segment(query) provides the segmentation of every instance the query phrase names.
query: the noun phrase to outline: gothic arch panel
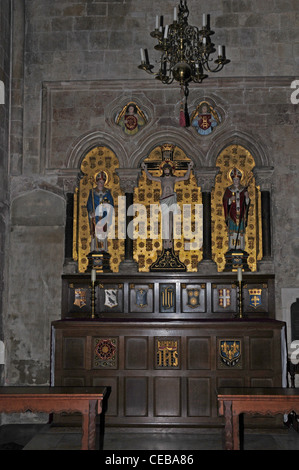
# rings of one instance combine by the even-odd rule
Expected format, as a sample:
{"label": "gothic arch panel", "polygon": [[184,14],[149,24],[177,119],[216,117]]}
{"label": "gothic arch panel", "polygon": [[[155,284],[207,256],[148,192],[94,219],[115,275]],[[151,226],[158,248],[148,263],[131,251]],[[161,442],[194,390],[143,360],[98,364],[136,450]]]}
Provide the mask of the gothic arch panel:
{"label": "gothic arch panel", "polygon": [[[256,184],[255,178],[253,172],[255,165],[255,161],[252,155],[247,149],[240,145],[230,145],[223,150],[217,157],[216,164],[220,169],[215,181],[215,186],[211,195],[212,240],[212,253],[214,261],[216,262],[218,271],[224,271],[226,263],[225,255],[230,250],[229,231],[225,218],[225,214],[223,200],[225,190],[232,185],[231,171],[236,168],[240,173],[241,179],[240,184],[244,187],[248,187],[248,191],[250,202],[247,217],[245,224],[244,244],[244,248],[248,255],[248,266],[251,271],[257,271],[257,261],[262,259],[261,195],[260,189]],[[236,249],[240,248],[240,226],[239,224],[236,238],[237,244]]]}
{"label": "gothic arch panel", "polygon": [[[182,181],[175,184],[175,189],[177,196],[177,202],[181,210],[181,214],[174,219],[174,231],[175,235],[174,244],[174,251],[177,253],[180,260],[186,267],[188,272],[196,272],[198,264],[202,259],[202,220],[199,215],[196,219],[197,213],[195,207],[201,207],[202,201],[201,190],[198,186],[194,173],[191,171],[190,179],[186,181]],[[155,262],[162,250],[161,223],[161,214],[159,214],[158,221],[158,229],[155,236],[152,231],[153,227],[149,222],[150,212],[151,205],[159,205],[161,190],[160,182],[150,181],[142,170],[142,174],[139,180],[138,186],[134,192],[134,203],[143,205],[146,209],[147,223],[145,237],[140,237],[137,232],[134,242],[134,259],[138,264],[140,272],[148,272],[151,264]],[[190,160],[185,153],[179,146],[168,144],[164,144],[154,148],[144,160],[151,169],[152,176],[160,176],[162,163],[167,159],[167,155],[171,154],[174,171],[175,176],[183,176],[187,168],[187,164]],[[191,211],[190,224],[185,224],[183,216],[183,205],[189,206]]]}
{"label": "gothic arch panel", "polygon": [[119,182],[119,178],[115,171],[119,166],[119,162],[114,152],[107,147],[103,146],[98,146],[87,152],[80,165],[82,176],[75,191],[74,198],[73,258],[78,264],[78,272],[85,272],[88,267],[88,254],[92,251],[91,246],[91,230],[90,221],[88,216],[87,203],[90,193],[93,192],[96,186],[96,177],[101,171],[105,173],[106,177],[105,188],[107,188],[111,194],[114,202],[114,217],[108,239],[108,252],[111,256],[110,261],[110,267],[113,272],[117,272],[120,263],[124,257],[124,239],[118,236],[119,206],[119,198],[122,194]]}

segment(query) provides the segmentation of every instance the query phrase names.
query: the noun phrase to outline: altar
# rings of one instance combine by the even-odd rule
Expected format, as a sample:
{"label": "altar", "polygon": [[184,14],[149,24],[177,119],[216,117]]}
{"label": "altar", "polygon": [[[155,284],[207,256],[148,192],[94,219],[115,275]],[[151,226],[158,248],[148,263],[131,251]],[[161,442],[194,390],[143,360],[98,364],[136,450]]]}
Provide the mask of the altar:
{"label": "altar", "polygon": [[[63,298],[62,319],[52,324],[53,383],[57,386],[105,386],[110,388],[109,405],[106,414],[106,426],[176,427],[180,426],[201,427],[222,425],[224,419],[218,415],[216,390],[220,387],[281,387],[285,378],[283,363],[285,343],[285,324],[274,319],[273,310],[273,279],[251,274],[244,277],[246,305],[243,318],[236,317],[237,299],[235,275],[229,273],[221,278],[188,273],[172,274],[153,274],[138,275],[104,274],[97,275],[96,314],[92,319],[90,311],[90,279],[88,275],[73,276],[68,274],[63,277]],[[250,305],[250,291],[263,289],[263,300],[260,305]],[[261,417],[258,422],[263,423],[270,419]],[[227,298],[222,298],[225,289]]]}
{"label": "altar", "polygon": [[[66,265],[62,280],[62,304],[61,319],[52,323],[51,384],[57,386],[106,386],[110,392],[105,425],[113,427],[171,428],[182,427],[211,427],[223,425],[223,418],[218,413],[216,389],[226,387],[281,387],[286,385],[286,337],[285,324],[277,320],[275,314],[275,277],[271,264],[271,241],[270,194],[262,185],[270,177],[267,168],[254,173],[254,158],[246,149],[237,145],[228,146],[219,156],[214,167],[196,168],[180,148],[167,144],[155,148],[136,169],[119,169],[118,160],[109,149],[97,147],[88,153],[81,165],[82,176],[74,192],[69,199],[72,212],[66,234]],[[171,217],[166,209],[165,199],[176,205]],[[269,421],[276,419],[260,417],[254,420],[254,427]],[[163,206],[161,214],[156,218],[153,206]],[[176,218],[188,208],[186,219]],[[166,222],[168,230],[164,238],[163,226]]]}

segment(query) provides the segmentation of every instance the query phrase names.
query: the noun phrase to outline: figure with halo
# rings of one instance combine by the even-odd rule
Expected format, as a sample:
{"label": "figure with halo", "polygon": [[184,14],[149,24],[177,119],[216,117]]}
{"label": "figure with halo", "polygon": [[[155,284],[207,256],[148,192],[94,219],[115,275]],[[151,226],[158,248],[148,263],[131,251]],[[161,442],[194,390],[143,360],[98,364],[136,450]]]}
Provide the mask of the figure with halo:
{"label": "figure with halo", "polygon": [[101,171],[95,176],[96,187],[90,190],[87,202],[87,208],[90,226],[91,240],[91,252],[108,252],[108,234],[109,228],[112,222],[112,218],[114,205],[114,201],[110,190],[105,186],[108,181],[108,176],[105,171]]}
{"label": "figure with halo", "polygon": [[240,250],[244,251],[245,247],[245,234],[247,223],[250,200],[248,192],[248,183],[246,187],[241,185],[242,172],[238,168],[233,168],[230,172],[230,177],[233,184],[226,188],[223,198],[223,203],[225,219],[228,231],[229,250]]}

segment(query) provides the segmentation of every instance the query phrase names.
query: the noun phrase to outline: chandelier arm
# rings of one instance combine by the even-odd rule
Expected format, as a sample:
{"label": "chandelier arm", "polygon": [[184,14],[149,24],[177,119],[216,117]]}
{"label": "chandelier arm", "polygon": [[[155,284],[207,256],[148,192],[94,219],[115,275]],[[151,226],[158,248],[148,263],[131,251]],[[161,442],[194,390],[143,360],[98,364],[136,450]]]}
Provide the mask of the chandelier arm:
{"label": "chandelier arm", "polygon": [[164,27],[159,26],[159,18],[156,16],[156,29],[149,34],[158,41],[154,49],[162,53],[158,62],[158,72],[153,72],[154,66],[149,63],[148,57],[141,53],[141,65],[137,66],[149,74],[153,75],[164,84],[170,84],[175,80],[180,83],[186,93],[188,93],[188,86],[190,82],[201,83],[203,79],[209,77],[203,71],[215,73],[221,71],[226,64],[231,62],[225,58],[225,46],[218,46],[218,57],[215,61],[210,56],[216,52],[215,46],[210,38],[214,31],[211,31],[209,21],[206,21],[206,14],[203,15],[203,23],[201,28],[189,25],[188,22],[189,11],[187,5],[187,0],[180,0],[177,13],[177,8],[174,9],[174,19],[173,23]]}

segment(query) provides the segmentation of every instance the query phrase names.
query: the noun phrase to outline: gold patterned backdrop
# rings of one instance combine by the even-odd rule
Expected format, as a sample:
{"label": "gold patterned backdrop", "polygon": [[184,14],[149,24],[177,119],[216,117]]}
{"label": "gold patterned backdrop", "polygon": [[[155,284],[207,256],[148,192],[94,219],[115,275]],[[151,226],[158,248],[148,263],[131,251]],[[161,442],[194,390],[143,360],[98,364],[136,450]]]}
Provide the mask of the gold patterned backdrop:
{"label": "gold patterned backdrop", "polygon": [[108,251],[111,255],[110,262],[110,267],[113,272],[118,272],[119,264],[124,258],[124,239],[118,240],[118,196],[123,196],[119,183],[119,179],[114,170],[119,167],[119,163],[114,153],[106,147],[99,146],[91,150],[82,161],[80,169],[83,175],[76,190],[74,198],[73,256],[74,260],[78,262],[78,272],[85,272],[88,264],[87,256],[90,251],[90,232],[87,209],[86,206],[89,192],[92,187],[96,187],[95,180],[96,175],[100,170],[105,170],[108,176],[108,180],[105,186],[110,189],[112,195],[114,200],[115,212],[115,238],[111,239],[108,238]]}
{"label": "gold patterned backdrop", "polygon": [[[174,222],[174,229],[180,234],[180,230],[177,224],[180,224],[182,236],[174,240],[174,250],[179,256],[180,261],[186,265],[187,271],[192,272],[197,271],[197,266],[202,258],[202,250],[200,240],[197,244],[195,249],[189,250],[185,250],[185,243],[192,242],[192,234],[195,230],[195,219],[196,213],[194,207],[195,204],[202,204],[201,191],[197,184],[193,171],[191,171],[190,179],[176,183],[175,188],[177,195],[177,200],[183,215],[183,204],[190,204],[192,213],[191,218],[191,226],[186,226],[182,227],[179,220]],[[134,260],[139,264],[139,271],[144,272],[148,272],[151,264],[157,259],[158,253],[162,253],[162,239],[160,235],[154,240],[151,235],[151,228],[148,222],[146,239],[138,237],[134,242]],[[147,210],[147,219],[149,222],[150,208],[150,204],[159,204],[161,189],[160,183],[147,179],[144,170],[139,180],[138,186],[134,192],[134,203],[145,205]],[[163,162],[163,146],[154,149],[144,161],[146,163]],[[173,163],[178,166],[180,162],[185,163],[191,161],[179,147],[173,147]],[[177,169],[174,174],[176,176],[184,176],[186,169]],[[161,176],[161,169],[149,170],[153,176]],[[201,236],[202,234],[202,217],[197,221]],[[159,216],[159,228],[158,232],[161,234],[161,220]],[[184,220],[181,216],[181,222]],[[165,148],[169,147],[165,144]]]}
{"label": "gold patterned backdrop", "polygon": [[261,197],[260,188],[256,186],[252,171],[255,165],[254,159],[250,152],[240,145],[231,145],[222,151],[216,162],[216,166],[221,169],[216,177],[215,186],[212,192],[211,203],[212,233],[212,249],[213,259],[217,265],[218,271],[223,271],[225,264],[225,254],[228,250],[228,241],[227,228],[225,221],[222,199],[226,188],[232,184],[232,182],[229,176],[231,170],[236,166],[242,173],[241,185],[246,186],[249,182],[248,192],[251,200],[249,209],[248,220],[245,238],[245,249],[249,255],[248,260],[248,264],[251,271],[257,271],[257,261],[262,259],[262,243],[261,220]]}

